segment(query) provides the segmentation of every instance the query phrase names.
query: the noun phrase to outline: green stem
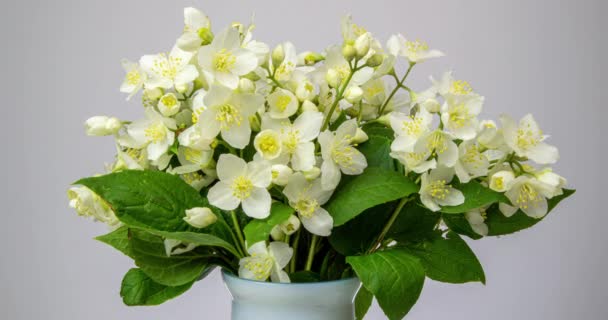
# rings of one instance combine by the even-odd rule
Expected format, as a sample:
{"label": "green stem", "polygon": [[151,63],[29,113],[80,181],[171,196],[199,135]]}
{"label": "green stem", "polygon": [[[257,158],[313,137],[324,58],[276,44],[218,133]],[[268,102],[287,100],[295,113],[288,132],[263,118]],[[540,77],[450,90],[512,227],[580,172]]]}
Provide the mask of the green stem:
{"label": "green stem", "polygon": [[323,131],[328,128],[330,120],[337,106],[342,99],[344,93],[354,74],[358,70],[355,62],[355,64],[354,68],[351,68],[351,71],[348,76],[346,80],[342,86],[338,91],[335,99],[332,105],[331,106],[329,111],[322,126],[321,131]]}
{"label": "green stem", "polygon": [[396,220],[396,219],[401,211],[405,205],[409,200],[409,198],[405,197],[407,198],[402,198],[396,208],[387,222],[379,236],[372,246],[368,249],[367,254],[373,253],[382,242],[384,238]]}
{"label": "green stem", "polygon": [[231,213],[232,220],[233,222],[237,237],[238,237],[239,243],[243,256],[245,256],[247,251],[247,246],[246,248],[244,237],[241,230],[236,213],[233,209]]}
{"label": "green stem", "polygon": [[[398,80],[397,84],[393,90],[392,90],[387,99],[383,104],[380,109],[378,115],[379,116],[381,116],[390,101],[399,89],[403,87],[408,88],[403,85],[403,84],[406,79],[410,73],[415,63],[410,63],[408,68],[405,74],[401,79],[402,80]],[[394,76],[397,81],[398,77]]]}
{"label": "green stem", "polygon": [[296,262],[297,256],[301,233],[301,228],[296,232],[295,239],[293,245],[293,256],[290,262],[290,271],[291,273],[295,272],[296,266]]}
{"label": "green stem", "polygon": [[310,250],[309,248],[308,258],[305,267],[305,271],[310,271],[312,268],[316,247],[319,238],[317,235],[313,235],[311,241]]}

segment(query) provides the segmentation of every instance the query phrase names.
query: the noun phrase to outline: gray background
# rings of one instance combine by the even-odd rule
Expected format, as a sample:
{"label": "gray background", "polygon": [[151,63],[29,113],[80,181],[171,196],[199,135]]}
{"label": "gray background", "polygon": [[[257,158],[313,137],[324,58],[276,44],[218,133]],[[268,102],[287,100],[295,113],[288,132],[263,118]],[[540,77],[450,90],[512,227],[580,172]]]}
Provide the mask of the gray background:
{"label": "gray background", "polygon": [[[104,226],[80,219],[68,208],[65,192],[70,181],[102,171],[104,162],[110,162],[114,152],[111,138],[89,138],[84,135],[82,123],[89,115],[108,114],[132,120],[143,115],[137,101],[126,102],[118,90],[123,74],[119,62],[124,57],[136,60],[143,54],[169,50],[182,28],[182,7],[194,4],[211,16],[216,31],[233,20],[248,22],[252,12],[256,11],[257,38],[272,45],[291,39],[299,50],[320,48],[340,40],[339,17],[348,12],[384,42],[395,31],[424,40],[447,53],[447,57],[417,66],[409,84],[416,89],[426,88],[428,75],[453,68],[458,78],[467,79],[486,99],[484,115],[495,118],[503,111],[518,117],[532,111],[561,153],[561,160],[555,167],[579,191],[536,228],[499,239],[493,238],[471,243],[486,269],[488,284],[449,285],[428,281],[420,299],[407,319],[588,319],[608,319],[606,285],[608,264],[606,236],[607,214],[600,206],[607,168],[600,166],[606,155],[601,126],[606,120],[606,36],[607,24],[603,20],[607,7],[602,1],[485,1],[316,1],[161,1],[139,0],[108,1],[59,0],[53,1],[3,1],[0,21],[2,37],[1,101],[2,175],[0,235],[0,319],[105,319],[228,319],[230,299],[216,273],[178,299],[155,308],[128,308],[122,305],[118,292],[121,277],[132,265],[127,258],[91,238],[106,231]],[[385,319],[375,305],[367,319]]]}

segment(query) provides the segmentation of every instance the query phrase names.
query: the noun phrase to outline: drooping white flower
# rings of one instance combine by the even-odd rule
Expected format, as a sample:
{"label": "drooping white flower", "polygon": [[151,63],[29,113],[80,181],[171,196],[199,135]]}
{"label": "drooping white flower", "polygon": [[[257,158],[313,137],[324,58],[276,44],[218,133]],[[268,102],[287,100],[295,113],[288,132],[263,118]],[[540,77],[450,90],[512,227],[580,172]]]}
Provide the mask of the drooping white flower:
{"label": "drooping white flower", "polygon": [[254,161],[247,163],[242,159],[230,154],[223,154],[219,157],[216,169],[219,180],[209,191],[208,196],[209,202],[213,205],[224,210],[234,210],[242,203],[242,208],[246,215],[258,219],[264,219],[270,214],[271,196],[266,188],[270,185],[272,178],[271,168],[270,164],[264,161]]}
{"label": "drooping white flower", "polygon": [[210,20],[203,12],[191,7],[184,8],[184,28],[183,33],[177,41],[177,46],[181,49],[187,51],[195,51],[204,44],[208,44],[212,37]]}
{"label": "drooping white flower", "polygon": [[145,83],[146,89],[161,88],[167,89],[176,88],[181,88],[186,86],[197,78],[199,74],[197,68],[193,65],[189,63],[193,56],[193,53],[182,50],[175,45],[168,56],[163,53],[155,55],[145,55],[140,60],[141,68],[146,72],[147,76]]}
{"label": "drooping white flower", "polygon": [[271,230],[270,234],[273,240],[280,241],[284,241],[285,237],[293,234],[300,229],[301,223],[297,216],[291,215],[287,220],[277,225]]}
{"label": "drooping white flower", "polygon": [[414,152],[421,154],[429,153],[433,156],[437,156],[437,162],[439,166],[450,167],[450,168],[454,166],[458,160],[459,156],[458,147],[454,141],[454,137],[448,133],[440,130],[434,130],[423,135],[418,139],[414,147]]}
{"label": "drooping white flower", "polygon": [[388,52],[392,55],[397,56],[401,56],[407,58],[410,63],[418,63],[433,58],[444,56],[443,52],[436,50],[431,50],[427,44],[418,40],[414,41],[407,41],[401,34],[397,34],[390,37],[387,43]]}
{"label": "drooping white flower", "polygon": [[289,179],[293,173],[293,170],[289,167],[285,165],[281,164],[273,164],[271,168],[272,176],[272,183],[279,186],[284,186],[288,183]]}
{"label": "drooping white flower", "polygon": [[442,208],[439,206],[454,206],[462,204],[465,200],[461,191],[454,188],[450,185],[454,174],[453,170],[445,167],[438,167],[438,168],[430,171],[430,173],[423,173],[421,177],[420,198],[421,202],[429,209],[433,211],[438,211]]}
{"label": "drooping white flower", "polygon": [[213,163],[213,158],[214,150],[202,150],[188,147],[184,146],[179,146],[177,154],[179,162],[182,166],[174,168],[177,173],[181,174],[193,172],[211,167]]}
{"label": "drooping white flower", "polygon": [[503,137],[502,130],[498,129],[495,122],[490,120],[485,120],[480,122],[476,139],[480,145],[486,148],[491,149],[498,149],[502,147],[504,143],[504,139]]}
{"label": "drooping white flower", "polygon": [[469,83],[463,80],[455,80],[453,76],[451,71],[445,72],[439,80],[435,80],[432,76],[431,81],[436,92],[445,97],[449,96],[460,95],[470,95],[474,93]]}
{"label": "drooping white flower", "polygon": [[464,140],[469,140],[476,137],[478,126],[477,116],[481,113],[484,98],[477,95],[456,95],[447,98],[441,109],[441,118],[446,130],[452,133],[456,138]]}
{"label": "drooping white flower", "polygon": [[431,158],[431,153],[428,151],[421,152],[419,153],[413,152],[391,151],[390,156],[396,159],[402,163],[404,167],[407,172],[412,171],[418,173],[422,173],[437,167],[437,161],[433,158]]}
{"label": "drooping white flower", "polygon": [[425,109],[421,109],[414,115],[409,115],[399,112],[392,112],[389,116],[391,127],[395,133],[396,136],[391,145],[391,150],[395,152],[412,152],[416,143],[423,135],[428,133],[431,129],[430,126],[432,122],[432,114],[428,113]]}
{"label": "drooping white flower", "polygon": [[77,186],[69,189],[68,192],[69,203],[70,207],[75,209],[80,216],[90,217],[97,221],[104,223],[112,227],[116,227],[121,224],[108,204],[95,193],[86,187],[82,186]]}
{"label": "drooping white flower", "polygon": [[485,209],[481,208],[476,209],[472,210],[465,213],[465,217],[469,224],[472,230],[476,233],[483,236],[488,236],[488,227],[485,223],[486,215]]}
{"label": "drooping white flower", "polygon": [[546,168],[539,171],[533,173],[536,178],[540,181],[553,188],[553,191],[549,198],[563,194],[562,188],[567,184],[567,180],[563,177],[553,172],[551,168]]}
{"label": "drooping white flower", "polygon": [[250,246],[247,250],[250,256],[242,258],[239,262],[239,277],[257,281],[265,281],[270,277],[272,282],[290,283],[289,275],[283,269],[289,262],[293,255],[293,249],[287,244],[283,242],[271,242],[267,247],[265,241],[261,241]]}
{"label": "drooping white flower", "polygon": [[122,127],[122,123],[119,119],[114,117],[100,116],[95,116],[86,120],[85,124],[86,134],[90,136],[104,136],[116,134]]}
{"label": "drooping white flower", "polygon": [[205,207],[195,207],[185,211],[186,215],[183,219],[189,224],[194,227],[199,228],[204,228],[216,222],[217,221],[217,217],[209,208]]}
{"label": "drooping white flower", "polygon": [[236,93],[226,87],[219,85],[213,85],[204,97],[205,110],[200,113],[198,121],[202,123],[203,136],[210,137],[215,137],[221,132],[222,138],[233,147],[242,149],[249,143],[251,132],[249,117],[255,114],[258,108],[263,105],[264,101],[263,97],[256,94]]}
{"label": "drooping white flower", "polygon": [[548,211],[548,207],[547,198],[549,198],[553,195],[554,189],[553,187],[533,177],[526,175],[521,175],[511,182],[505,195],[509,198],[513,206],[507,204],[501,203],[500,208],[504,215],[509,217],[515,213],[519,209],[532,218],[540,219],[546,215]]}
{"label": "drooping white flower", "polygon": [[211,150],[210,144],[214,141],[215,136],[207,130],[205,129],[205,125],[200,123],[196,123],[180,133],[178,139],[180,146],[186,147],[198,150]]}
{"label": "drooping white flower", "polygon": [[291,206],[295,209],[304,227],[310,232],[316,235],[323,236],[330,236],[333,225],[333,219],[326,210],[320,207],[329,200],[333,191],[323,190],[320,179],[316,179],[312,181],[307,180],[302,173],[293,174],[283,192],[287,197]]}
{"label": "drooping white flower", "polygon": [[142,87],[147,78],[146,73],[140,68],[139,64],[123,59],[122,62],[122,66],[126,73],[124,80],[119,90],[124,93],[128,93],[127,100],[137,93]]}
{"label": "drooping white flower", "polygon": [[179,101],[174,93],[167,93],[160,98],[157,106],[161,114],[166,117],[170,117],[175,115],[180,110],[181,102]]}
{"label": "drooping white flower", "polygon": [[278,88],[272,93],[267,97],[269,108],[268,113],[272,118],[277,119],[282,119],[287,118],[291,116],[297,112],[299,104],[298,100],[294,94],[288,90]]}
{"label": "drooping white flower", "polygon": [[518,124],[510,117],[504,114],[500,117],[503,127],[503,131],[505,142],[518,156],[525,157],[540,164],[551,164],[556,162],[560,156],[556,147],[547,144],[543,141],[548,137],[543,133],[534,119],[532,115],[528,114],[522,118]]}
{"label": "drooping white flower", "polygon": [[515,177],[513,172],[509,170],[501,170],[494,173],[490,176],[489,188],[495,191],[500,192],[504,192],[508,190]]}
{"label": "drooping white flower", "polygon": [[320,134],[318,140],[321,146],[323,162],[321,166],[323,189],[328,190],[335,189],[341,178],[341,173],[349,175],[360,175],[367,166],[367,161],[364,155],[352,146],[358,128],[356,119],[352,119],[341,124],[335,132],[327,130]]}
{"label": "drooping white flower", "polygon": [[210,83],[217,82],[231,89],[237,89],[239,82],[239,77],[252,71],[258,66],[258,60],[255,54],[247,49],[241,47],[241,40],[238,30],[232,27],[228,27],[216,36],[210,45],[201,48],[198,53],[198,61],[208,82]]}
{"label": "drooping white flower", "polygon": [[292,125],[288,119],[279,120],[264,116],[262,122],[262,130],[270,129],[280,133],[282,144],[282,152],[286,158],[286,162],[291,161],[291,167],[297,171],[306,171],[311,169],[315,165],[314,148],[314,143],[312,142],[319,134],[323,119],[323,113],[312,111],[306,111],[299,115]]}
{"label": "drooping white flower", "polygon": [[127,126],[127,131],[128,135],[132,140],[136,148],[146,147],[149,160],[154,161],[158,160],[162,155],[166,153],[169,148],[174,142],[175,134],[172,130],[176,130],[175,120],[169,118],[165,118],[149,106],[145,111],[146,118],[141,120],[136,121]]}
{"label": "drooping white flower", "polygon": [[490,164],[488,159],[480,150],[473,140],[464,141],[458,146],[459,154],[459,158],[454,168],[457,176],[462,183],[469,182],[471,179],[484,176],[488,173],[488,168]]}

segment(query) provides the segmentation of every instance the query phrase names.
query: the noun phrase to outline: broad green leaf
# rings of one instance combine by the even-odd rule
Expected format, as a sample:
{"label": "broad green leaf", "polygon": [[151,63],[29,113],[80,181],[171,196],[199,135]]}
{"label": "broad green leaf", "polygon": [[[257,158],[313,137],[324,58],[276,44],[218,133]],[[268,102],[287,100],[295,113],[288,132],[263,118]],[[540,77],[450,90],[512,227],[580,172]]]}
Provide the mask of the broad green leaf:
{"label": "broad green leaf", "polygon": [[209,267],[209,257],[194,251],[187,252],[182,254],[167,256],[163,239],[158,236],[152,235],[143,231],[131,229],[130,250],[136,265],[154,281],[160,284],[168,286],[182,286],[199,278],[205,269]]}
{"label": "broad green leaf", "polygon": [[225,241],[213,235],[201,233],[191,232],[175,232],[157,231],[151,230],[147,231],[155,235],[161,236],[167,239],[179,240],[187,243],[191,243],[196,244],[202,246],[214,246],[223,248],[227,250],[231,253],[238,257],[239,255],[238,251],[232,244]]}
{"label": "broad green leaf", "polygon": [[163,285],[155,282],[141,270],[136,268],[132,268],[126,273],[122,281],[120,294],[125,304],[129,306],[145,306],[158,305],[168,300],[180,295],[189,289],[195,281],[192,281],[183,285],[174,287]]}
{"label": "broad green leaf", "polygon": [[131,257],[130,247],[129,242],[129,227],[123,226],[107,234],[94,238],[99,241],[107,244],[118,250],[127,256]]}
{"label": "broad green leaf", "polygon": [[407,247],[411,253],[419,258],[426,271],[426,275],[433,280],[450,283],[462,283],[478,281],[485,284],[485,275],[482,267],[475,255],[464,240],[454,232],[448,232],[446,238],[438,235],[422,243],[415,245],[410,245]]}
{"label": "broad green leaf", "polygon": [[274,202],[272,205],[270,215],[265,219],[255,219],[251,221],[245,226],[244,231],[245,238],[247,241],[247,245],[250,246],[260,241],[267,240],[273,227],[286,221],[293,213],[294,209],[289,206],[279,202]]}
{"label": "broad green leaf", "polygon": [[354,301],[355,307],[355,312],[356,320],[363,320],[369,309],[373,301],[373,294],[367,290],[364,286],[361,286],[356,296]]}
{"label": "broad green leaf", "polygon": [[502,193],[496,192],[474,181],[472,181],[468,183],[454,185],[454,187],[463,193],[465,200],[463,204],[456,206],[448,206],[442,207],[441,212],[450,214],[463,213],[478,208],[487,206],[498,202],[511,203]]}
{"label": "broad green leaf", "polygon": [[389,139],[394,139],[394,132],[391,128],[379,123],[367,123],[369,124],[365,124],[362,128],[365,133],[369,135],[376,135],[385,137]]}
{"label": "broad green leaf", "polygon": [[423,287],[425,276],[425,271],[418,258],[412,255],[405,250],[398,248],[392,248],[385,251],[381,251],[365,256],[355,256],[347,257],[347,261],[353,268],[367,290],[373,294],[384,312],[390,320],[402,320],[417,300]]}
{"label": "broad green leaf", "polygon": [[390,156],[391,148],[391,144],[392,140],[384,136],[373,134],[368,136],[369,139],[358,147],[358,149],[366,158],[369,167],[376,167],[383,168],[389,170],[395,170],[395,164],[394,159]]}
{"label": "broad green leaf", "polygon": [[[505,235],[529,228],[545,218],[537,219],[529,217],[519,209],[513,216],[508,218],[503,215],[497,207],[492,208],[488,209],[487,215],[487,219],[485,222],[488,226],[489,231],[488,236],[494,236]],[[569,189],[564,189],[563,194],[548,200],[548,210],[549,212],[555,208],[560,202],[575,193],[575,190]]]}
{"label": "broad green leaf", "polygon": [[432,233],[440,218],[440,214],[429,210],[417,202],[411,201],[405,205],[397,217],[386,237],[401,242],[405,242],[416,241],[427,237]]}
{"label": "broad green leaf", "polygon": [[336,251],[343,255],[348,256],[355,255],[366,252],[372,245],[378,235],[382,230],[385,223],[389,218],[396,206],[394,202],[382,204],[366,210],[353,219],[342,225],[334,228],[329,238],[329,242]]}
{"label": "broad green leaf", "polygon": [[418,186],[407,177],[397,172],[379,168],[367,168],[361,175],[355,176],[337,189],[332,198],[328,203],[325,208],[334,217],[334,226],[340,226],[352,219],[367,209],[378,205],[402,198],[418,191]]}

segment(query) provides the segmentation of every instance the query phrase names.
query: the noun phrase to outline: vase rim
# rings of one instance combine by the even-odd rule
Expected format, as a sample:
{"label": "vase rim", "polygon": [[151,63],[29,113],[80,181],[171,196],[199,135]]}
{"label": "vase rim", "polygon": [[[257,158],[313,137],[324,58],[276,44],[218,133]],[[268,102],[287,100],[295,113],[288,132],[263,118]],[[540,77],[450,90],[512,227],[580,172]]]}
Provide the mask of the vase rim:
{"label": "vase rim", "polygon": [[249,279],[241,278],[227,271],[223,268],[221,268],[221,272],[223,277],[228,277],[239,281],[250,282],[265,286],[276,286],[274,287],[283,286],[298,286],[323,285],[327,284],[328,285],[356,280],[358,281],[358,277],[352,277],[341,279],[325,281],[311,282],[281,283],[262,281],[253,280]]}

